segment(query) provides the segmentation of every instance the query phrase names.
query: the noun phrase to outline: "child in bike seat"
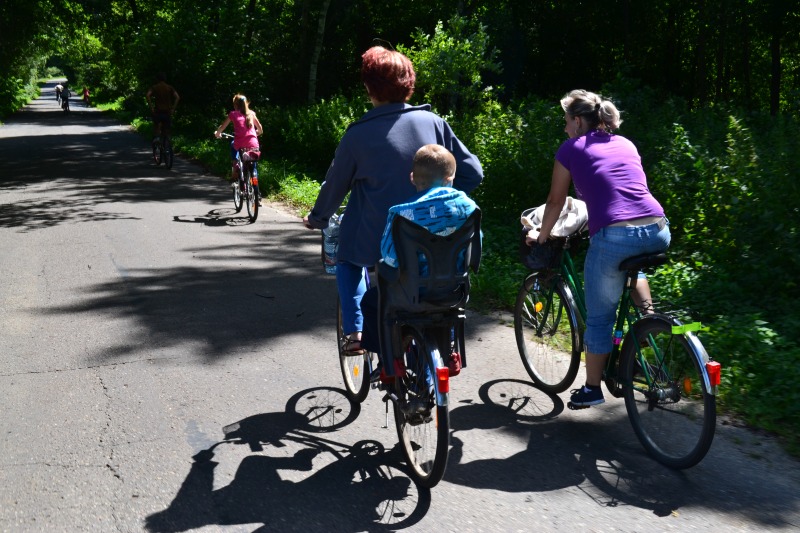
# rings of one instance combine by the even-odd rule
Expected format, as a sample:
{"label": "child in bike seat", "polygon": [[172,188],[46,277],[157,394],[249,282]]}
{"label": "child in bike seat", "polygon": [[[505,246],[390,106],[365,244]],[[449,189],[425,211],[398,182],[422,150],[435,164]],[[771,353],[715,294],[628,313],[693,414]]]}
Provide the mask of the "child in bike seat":
{"label": "child in bike seat", "polygon": [[[392,223],[395,217],[400,216],[412,221],[438,235],[448,235],[459,229],[477,208],[476,203],[463,192],[451,187],[455,175],[456,163],[452,154],[444,147],[429,143],[416,152],[410,177],[417,191],[408,202],[391,207],[388,212],[387,221],[383,234],[381,244],[382,260],[390,267],[397,268],[397,258],[391,232]],[[378,300],[377,287],[371,287],[365,294],[361,304],[364,322],[360,349],[378,353],[380,349],[378,326]],[[420,257],[420,272],[424,274],[427,264],[426,258]]]}
{"label": "child in bike seat", "polygon": [[232,173],[232,179],[235,183],[238,178],[237,164],[239,159],[239,150],[243,148],[248,148],[256,152],[260,151],[258,137],[263,134],[263,128],[256,115],[256,113],[249,109],[249,102],[245,95],[237,94],[233,98],[233,110],[229,112],[226,118],[215,132],[216,138],[221,138],[223,132],[231,122],[233,123],[234,133],[234,137],[231,143]]}

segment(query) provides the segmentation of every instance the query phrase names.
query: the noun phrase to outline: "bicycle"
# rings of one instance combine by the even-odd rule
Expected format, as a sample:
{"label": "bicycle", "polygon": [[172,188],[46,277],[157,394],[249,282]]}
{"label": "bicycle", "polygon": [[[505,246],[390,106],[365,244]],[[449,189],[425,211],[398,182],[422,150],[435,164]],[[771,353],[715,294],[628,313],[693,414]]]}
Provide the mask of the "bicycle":
{"label": "bicycle", "polygon": [[66,89],[64,89],[61,94],[61,106],[64,114],[69,114],[70,112],[69,98],[71,93]]}
{"label": "bicycle", "polygon": [[[466,362],[464,331],[465,307],[470,292],[469,269],[478,272],[481,252],[480,231],[480,211],[476,210],[459,229],[447,236],[436,235],[402,217],[395,218],[391,229],[398,257],[398,268],[392,268],[380,261],[376,267],[379,296],[378,315],[380,324],[381,374],[376,387],[383,392],[388,426],[388,404],[392,403],[397,434],[412,477],[420,485],[431,489],[443,478],[449,453],[449,397],[451,368],[454,376]],[[427,259],[427,274],[421,277],[418,253],[424,254]],[[460,262],[463,266],[463,273],[456,267]]]}
{"label": "bicycle", "polygon": [[162,133],[162,135],[154,139],[152,143],[152,150],[154,162],[158,166],[163,162],[167,169],[171,169],[173,164],[173,151],[170,137]]}
{"label": "bicycle", "polygon": [[[716,417],[716,395],[720,380],[721,365],[710,358],[695,332],[703,327],[697,322],[684,324],[675,314],[639,308],[632,299],[633,284],[640,270],[667,263],[666,253],[640,255],[623,260],[618,269],[626,272],[625,286],[619,303],[613,336],[614,342],[603,376],[606,387],[615,398],[623,397],[630,422],[640,442],[651,456],[668,467],[682,469],[696,465],[707,453],[714,437]],[[570,253],[570,247],[581,237],[579,233],[549,241],[543,247],[551,247],[552,258],[524,278],[515,303],[514,320],[516,341],[524,367],[535,384],[542,390],[553,394],[565,391],[576,378],[581,358],[586,311],[583,286]]]}
{"label": "bicycle", "polygon": [[[260,157],[260,152],[252,148],[243,148],[238,151],[239,156],[236,166],[238,173],[238,179],[232,184],[235,212],[240,212],[244,203],[246,204],[249,220],[252,224],[257,220],[260,202],[259,197],[260,193],[258,185],[257,168],[257,162]],[[232,134],[222,133],[222,137],[233,138]]]}

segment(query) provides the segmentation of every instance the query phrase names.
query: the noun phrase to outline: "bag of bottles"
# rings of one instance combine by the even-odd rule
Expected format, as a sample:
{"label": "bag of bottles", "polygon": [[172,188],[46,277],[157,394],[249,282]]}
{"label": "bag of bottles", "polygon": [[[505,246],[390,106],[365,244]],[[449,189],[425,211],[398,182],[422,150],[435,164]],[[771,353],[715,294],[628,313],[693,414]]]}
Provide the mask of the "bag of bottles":
{"label": "bag of bottles", "polygon": [[322,230],[322,262],[326,273],[336,275],[336,260],[338,249],[338,242],[341,219],[340,215],[335,214],[330,218],[328,227]]}

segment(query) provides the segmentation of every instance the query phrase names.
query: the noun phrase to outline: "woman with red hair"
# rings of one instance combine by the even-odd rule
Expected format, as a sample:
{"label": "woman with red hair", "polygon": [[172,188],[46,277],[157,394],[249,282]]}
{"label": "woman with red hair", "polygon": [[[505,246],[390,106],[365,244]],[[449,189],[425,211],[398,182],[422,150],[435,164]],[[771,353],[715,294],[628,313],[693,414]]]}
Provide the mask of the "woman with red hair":
{"label": "woman with red hair", "polygon": [[362,55],[361,77],[373,107],[357,121],[350,125],[341,140],[312,210],[303,221],[308,229],[324,229],[349,192],[350,198],[341,223],[336,275],[342,310],[343,330],[350,337],[346,349],[351,353],[363,353],[360,343],[363,321],[360,305],[366,286],[362,267],[374,266],[381,257],[380,241],[390,207],[406,201],[417,192],[409,178],[415,153],[425,144],[438,144],[449,150],[456,159],[456,173],[453,187],[469,194],[481,183],[484,175],[479,160],[461,143],[445,120],[431,112],[428,104],[413,106],[407,103],[414,91],[416,75],[411,61],[404,54],[375,45]]}

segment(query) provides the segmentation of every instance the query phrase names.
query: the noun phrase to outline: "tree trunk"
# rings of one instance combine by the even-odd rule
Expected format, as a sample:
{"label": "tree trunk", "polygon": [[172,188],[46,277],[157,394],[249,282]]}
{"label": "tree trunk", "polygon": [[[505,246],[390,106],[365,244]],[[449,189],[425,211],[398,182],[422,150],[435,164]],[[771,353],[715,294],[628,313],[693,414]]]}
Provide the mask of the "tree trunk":
{"label": "tree trunk", "polygon": [[318,63],[324,38],[325,27],[327,12],[332,0],[323,0],[323,4],[320,10],[316,40],[311,57],[309,73],[308,94],[308,102],[313,103],[316,97],[316,88]]}
{"label": "tree trunk", "polygon": [[779,110],[781,77],[781,47],[779,31],[774,31],[771,38],[770,45],[771,61],[770,100],[770,112],[771,116],[776,116]]}
{"label": "tree trunk", "polygon": [[257,0],[250,0],[247,10],[247,20],[246,25],[245,39],[244,46],[247,47],[251,45],[254,30],[255,20],[255,13]]}

